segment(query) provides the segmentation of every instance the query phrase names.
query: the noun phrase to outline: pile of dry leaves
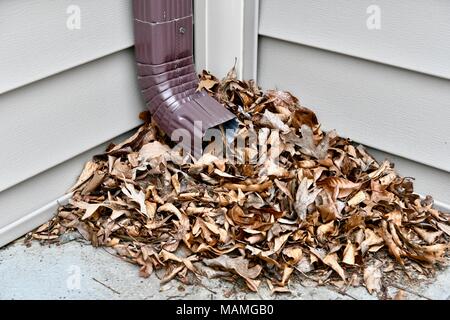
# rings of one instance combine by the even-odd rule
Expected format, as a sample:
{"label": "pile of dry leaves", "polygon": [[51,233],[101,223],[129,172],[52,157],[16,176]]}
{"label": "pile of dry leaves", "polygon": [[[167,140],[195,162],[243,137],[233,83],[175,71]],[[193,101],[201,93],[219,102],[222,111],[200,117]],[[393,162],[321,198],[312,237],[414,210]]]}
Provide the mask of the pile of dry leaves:
{"label": "pile of dry leaves", "polygon": [[330,282],[345,285],[365,285],[370,292],[382,290],[383,278],[393,273],[411,274],[416,271],[427,276],[442,262],[449,246],[450,232],[449,215],[432,208],[432,198],[421,199],[414,193],[411,179],[398,177],[389,161],[379,163],[361,147],[331,132],[323,133],[314,112],[299,105],[299,100],[287,92],[269,90],[264,93],[251,81],[237,81],[233,71],[222,81],[203,71],[200,85],[237,115],[240,125],[237,136],[242,137],[256,131],[259,146],[251,145],[236,149],[232,155],[242,161],[218,157],[212,152],[204,154],[198,161],[173,149],[174,144],[150,121],[148,113],[140,116],[145,122],[131,138],[117,145],[110,146],[105,154],[97,156],[87,164],[73,189],[74,195],[69,204],[60,208],[57,216],[30,235],[35,239],[56,241],[61,234],[76,229],[95,246],[112,247],[123,258],[140,266],[140,274],[145,277],[160,269],[165,271],[162,282],[176,278],[185,283],[194,283],[199,276],[216,277],[231,279],[242,278],[250,289],[256,291],[263,279],[274,292],[285,292],[291,275],[297,272],[322,283]]}

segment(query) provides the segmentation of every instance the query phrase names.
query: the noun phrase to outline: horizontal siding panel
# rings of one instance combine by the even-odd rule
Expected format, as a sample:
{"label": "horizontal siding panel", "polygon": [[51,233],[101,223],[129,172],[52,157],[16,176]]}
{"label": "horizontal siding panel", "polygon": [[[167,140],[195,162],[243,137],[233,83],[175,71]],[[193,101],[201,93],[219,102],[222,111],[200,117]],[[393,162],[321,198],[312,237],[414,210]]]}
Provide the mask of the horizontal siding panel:
{"label": "horizontal siding panel", "polygon": [[0,159],[0,191],[1,191],[71,158],[109,139],[125,132],[139,124],[138,114],[144,109],[137,87],[132,49],[125,50],[13,91],[0,96],[0,130],[2,155]]}
{"label": "horizontal siding panel", "polygon": [[446,171],[450,171],[450,125],[450,81],[371,62],[331,52],[260,36],[259,49],[259,83],[266,88],[277,87],[291,91],[300,97],[302,104],[315,110],[326,129],[336,128],[340,134],[371,147]]}
{"label": "horizontal siding panel", "polygon": [[[261,0],[260,15],[260,34],[301,44],[337,52],[450,79],[450,1],[446,0],[332,0],[317,0],[313,1],[303,0]],[[370,5],[378,5],[381,10],[381,30],[369,30],[365,24],[369,16],[366,11]]]}
{"label": "horizontal siding panel", "polygon": [[[133,34],[131,1],[117,0],[80,0],[76,1],[68,0],[1,0],[0,5],[0,94],[95,59],[123,49],[133,45]],[[68,7],[75,4],[81,9],[81,29],[70,30],[65,24],[70,15],[66,12]]]}
{"label": "horizontal siding panel", "polygon": [[[62,163],[11,188],[0,193],[0,247],[5,244],[19,237],[48,220],[53,216],[56,210],[45,210],[41,211],[37,214],[33,214],[62,196],[74,183],[81,172],[85,162],[89,160],[94,155],[104,152],[108,142],[92,149]],[[118,143],[132,134],[127,133],[111,140]],[[10,228],[13,223],[14,227]]]}

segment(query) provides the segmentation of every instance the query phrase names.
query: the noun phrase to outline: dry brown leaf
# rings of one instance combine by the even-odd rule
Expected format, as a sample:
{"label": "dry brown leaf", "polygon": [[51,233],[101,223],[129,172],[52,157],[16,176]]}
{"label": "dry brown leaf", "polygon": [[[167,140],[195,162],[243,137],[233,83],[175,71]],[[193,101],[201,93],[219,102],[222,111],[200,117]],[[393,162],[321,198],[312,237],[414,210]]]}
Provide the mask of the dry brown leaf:
{"label": "dry brown leaf", "polygon": [[121,191],[130,199],[136,203],[139,204],[139,211],[146,216],[149,217],[147,210],[147,207],[145,201],[145,195],[143,191],[141,190],[137,191],[133,185],[126,183],[125,183],[124,187],[122,187]]}
{"label": "dry brown leaf", "polygon": [[107,174],[101,171],[96,171],[93,175],[93,176],[81,191],[81,195],[85,195],[89,194],[93,192],[100,186],[104,179],[106,175]]}
{"label": "dry brown leaf", "polygon": [[406,294],[404,290],[399,289],[393,299],[394,300],[405,300],[406,298]]}
{"label": "dry brown leaf", "polygon": [[350,206],[355,206],[366,200],[366,195],[364,191],[359,191],[356,195],[351,198],[347,203]]}
{"label": "dry brown leaf", "polygon": [[390,165],[389,161],[384,161],[376,170],[368,174],[368,176],[372,179],[379,177],[379,176],[387,170],[390,166]]}
{"label": "dry brown leaf", "polygon": [[253,291],[254,292],[258,292],[258,289],[260,285],[261,281],[261,280],[252,279],[248,278],[244,278],[249,289]]}
{"label": "dry brown leaf", "polygon": [[143,161],[147,161],[161,156],[168,153],[171,149],[166,145],[161,144],[159,141],[155,141],[144,145],[139,151],[139,154]]}
{"label": "dry brown leaf", "polygon": [[292,264],[293,265],[295,265],[302,260],[303,256],[303,251],[301,248],[295,247],[288,247],[283,249],[283,254],[287,256]]}
{"label": "dry brown leaf", "polygon": [[371,294],[374,292],[381,292],[382,286],[381,280],[382,278],[382,274],[380,269],[380,265],[376,263],[375,263],[368,266],[364,269],[364,279],[365,285],[369,293]]}
{"label": "dry brown leaf", "polygon": [[403,253],[402,249],[397,246],[392,235],[387,229],[387,227],[385,222],[384,220],[382,225],[383,235],[383,239],[390,252],[401,265],[405,265],[401,257]]}
{"label": "dry brown leaf", "polygon": [[207,259],[203,260],[203,263],[210,267],[217,267],[236,272],[237,274],[246,279],[254,279],[258,277],[262,270],[262,268],[259,264],[249,268],[250,261],[241,256],[236,258],[232,258],[225,255],[223,255],[213,259]]}
{"label": "dry brown leaf", "polygon": [[347,245],[344,250],[344,254],[342,262],[348,265],[355,265],[355,259],[356,253],[355,246],[349,241],[348,240]]}
{"label": "dry brown leaf", "polygon": [[280,130],[281,132],[286,133],[290,130],[289,126],[288,126],[283,122],[278,114],[275,114],[269,111],[270,110],[265,110],[265,111],[261,120],[260,120],[262,124],[274,129]]}
{"label": "dry brown leaf", "polygon": [[414,227],[414,229],[419,236],[429,244],[431,244],[435,242],[437,238],[441,236],[443,233],[442,231],[430,232],[427,231],[423,229],[416,227]]}
{"label": "dry brown leaf", "polygon": [[327,236],[335,232],[334,220],[330,222],[325,224],[320,225],[317,229],[316,235],[317,233],[317,238],[320,242],[324,242],[326,240]]}
{"label": "dry brown leaf", "polygon": [[402,212],[399,210],[394,210],[385,215],[387,219],[388,223],[390,220],[394,225],[399,226],[403,225],[402,224]]}
{"label": "dry brown leaf", "polygon": [[329,177],[325,179],[318,182],[318,185],[325,187],[331,188],[332,189],[336,188],[343,189],[355,189],[360,187],[360,183],[355,183],[347,179],[340,177]]}
{"label": "dry brown leaf", "polygon": [[59,238],[59,236],[57,235],[44,235],[38,234],[34,234],[31,236],[35,239],[40,240],[53,240]]}
{"label": "dry brown leaf", "polygon": [[315,157],[317,159],[324,159],[327,155],[329,147],[329,137],[328,133],[317,146],[314,140],[314,135],[312,129],[307,125],[301,125],[301,131],[302,138],[297,138],[294,142],[296,145],[301,147],[301,151],[305,154],[309,156]]}
{"label": "dry brown leaf", "polygon": [[241,184],[227,183],[222,186],[224,188],[230,190],[240,190],[244,192],[261,192],[266,190],[272,187],[273,185],[272,181],[267,181],[261,184],[253,184],[249,185]]}
{"label": "dry brown leaf", "polygon": [[284,287],[287,283],[291,275],[294,270],[293,268],[289,267],[286,266],[283,270],[283,274],[282,279],[280,285]]}
{"label": "dry brown leaf", "polygon": [[171,271],[164,276],[162,280],[161,278],[161,284],[164,284],[172,280],[178,273],[182,272],[183,269],[185,269],[185,266],[183,265],[176,267]]}
{"label": "dry brown leaf", "polygon": [[95,214],[99,208],[104,206],[104,204],[91,204],[83,202],[73,201],[71,201],[71,204],[80,209],[84,210],[84,213],[82,217],[81,216],[81,220],[85,220],[89,218]]}
{"label": "dry brown leaf", "polygon": [[277,187],[287,196],[291,199],[293,199],[293,197],[291,193],[287,187],[285,183],[277,179],[274,180],[274,181]]}
{"label": "dry brown leaf", "polygon": [[267,97],[270,101],[276,105],[287,107],[289,107],[296,106],[298,102],[298,99],[290,93],[286,91],[274,90],[268,90],[267,93]]}
{"label": "dry brown leaf", "polygon": [[346,281],[345,271],[343,269],[339,264],[337,260],[338,258],[337,254],[333,253],[334,254],[329,254],[322,260],[323,262],[324,263],[329,266],[336,272],[337,272],[344,282],[345,281]]}
{"label": "dry brown leaf", "polygon": [[167,212],[171,213],[175,215],[179,218],[180,218],[182,214],[178,208],[176,207],[171,203],[166,203],[158,208],[157,212]]}
{"label": "dry brown leaf", "polygon": [[94,173],[98,170],[99,166],[98,164],[92,161],[88,161],[85,165],[83,170],[74,186],[70,189],[70,191],[74,191],[75,190],[93,176]]}
{"label": "dry brown leaf", "polygon": [[437,225],[439,229],[440,229],[449,236],[450,236],[450,226],[448,224],[440,223],[442,222],[437,222]]}
{"label": "dry brown leaf", "polygon": [[306,125],[312,128],[313,128],[319,124],[316,116],[313,111],[303,107],[299,107],[292,115],[292,125],[295,129],[299,129],[302,125]]}
{"label": "dry brown leaf", "polygon": [[211,92],[212,88],[217,85],[219,84],[217,80],[211,79],[205,79],[201,81],[200,82],[197,91],[201,91],[202,89],[206,89],[206,90]]}
{"label": "dry brown leaf", "polygon": [[304,178],[300,183],[296,193],[296,200],[294,204],[294,208],[300,219],[304,220],[306,218],[307,210],[308,206],[313,203],[317,196],[321,191],[321,189],[316,189],[311,191],[308,191],[309,184],[308,179]]}
{"label": "dry brown leaf", "polygon": [[360,245],[361,251],[363,255],[368,251],[371,246],[381,245],[384,241],[382,237],[378,236],[375,232],[368,228],[364,229],[365,239]]}
{"label": "dry brown leaf", "polygon": [[273,251],[276,253],[278,253],[286,242],[291,234],[292,233],[288,233],[286,234],[285,234],[275,238],[274,241],[274,246]]}

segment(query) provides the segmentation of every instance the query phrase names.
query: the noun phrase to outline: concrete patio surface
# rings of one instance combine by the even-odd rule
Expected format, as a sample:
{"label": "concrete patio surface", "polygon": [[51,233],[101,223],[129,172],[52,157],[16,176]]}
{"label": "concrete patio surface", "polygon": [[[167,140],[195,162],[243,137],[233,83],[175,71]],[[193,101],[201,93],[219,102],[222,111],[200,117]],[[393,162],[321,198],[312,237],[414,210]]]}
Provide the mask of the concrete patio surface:
{"label": "concrete patio surface", "polygon": [[[310,280],[298,279],[289,283],[290,294],[272,294],[265,284],[261,286],[260,292],[254,293],[238,288],[230,282],[203,278],[201,285],[189,286],[175,280],[162,286],[154,273],[148,280],[138,276],[138,268],[112,255],[101,248],[96,248],[77,240],[70,239],[63,245],[42,245],[36,242],[27,248],[22,238],[0,250],[0,299],[157,299],[236,299],[240,300],[267,299],[377,299],[376,295],[371,295],[362,287],[355,288],[351,287],[344,292],[333,286],[319,286]],[[402,287],[404,299],[450,299],[450,268],[438,272],[436,278],[423,281],[417,286]],[[388,295],[393,298],[399,290],[399,286],[388,287]]]}

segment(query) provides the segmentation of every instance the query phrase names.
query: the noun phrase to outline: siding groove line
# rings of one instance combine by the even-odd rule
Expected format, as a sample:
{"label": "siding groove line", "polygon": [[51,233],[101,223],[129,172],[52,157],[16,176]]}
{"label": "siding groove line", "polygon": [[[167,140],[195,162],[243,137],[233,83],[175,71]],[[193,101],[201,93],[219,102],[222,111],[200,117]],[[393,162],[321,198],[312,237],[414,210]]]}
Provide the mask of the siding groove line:
{"label": "siding groove line", "polygon": [[[302,42],[280,35],[273,35],[269,33],[259,32],[259,36],[266,38],[272,39],[307,47],[324,51],[365,61],[375,63],[382,65],[423,75],[437,78],[449,81],[450,77],[442,74],[429,72],[429,71],[420,70],[405,66],[398,65],[381,60],[379,60],[358,55],[349,51],[334,50],[325,46],[320,46],[313,43]],[[449,58],[450,61],[450,55]]]}

